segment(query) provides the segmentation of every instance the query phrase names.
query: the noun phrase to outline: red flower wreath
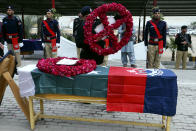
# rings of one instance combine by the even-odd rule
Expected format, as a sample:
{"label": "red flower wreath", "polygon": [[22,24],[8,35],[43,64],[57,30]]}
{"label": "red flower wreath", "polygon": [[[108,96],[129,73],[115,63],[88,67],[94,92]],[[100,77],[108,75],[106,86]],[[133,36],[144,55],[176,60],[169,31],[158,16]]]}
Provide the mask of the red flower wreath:
{"label": "red flower wreath", "polygon": [[[123,5],[115,3],[112,3],[108,4],[104,4],[101,6],[97,8],[87,16],[84,28],[84,34],[85,38],[84,43],[89,44],[91,49],[95,52],[100,55],[107,55],[116,53],[119,50],[125,45],[127,44],[132,34],[133,21],[131,13],[126,9]],[[104,30],[96,34],[93,34],[92,32],[92,28],[94,21],[98,16],[100,18],[102,23],[104,26]],[[109,25],[106,14],[108,12],[117,12],[121,15],[122,19],[116,20],[115,24]],[[124,22],[126,25],[126,31],[123,36],[123,37],[119,43],[118,40],[116,36],[115,37],[114,32],[113,30],[118,28],[119,26],[123,24]],[[104,36],[108,36],[109,39],[112,44],[112,46],[108,48],[103,48],[97,44],[96,43],[96,39],[99,38],[103,38]]]}
{"label": "red flower wreath", "polygon": [[68,77],[86,73],[93,71],[96,67],[96,62],[93,60],[87,60],[81,59],[74,65],[57,65],[56,63],[60,60],[65,58],[73,60],[79,60],[76,58],[59,57],[57,58],[53,58],[43,59],[39,60],[37,65],[38,69],[42,71],[43,72],[59,76],[66,76]]}

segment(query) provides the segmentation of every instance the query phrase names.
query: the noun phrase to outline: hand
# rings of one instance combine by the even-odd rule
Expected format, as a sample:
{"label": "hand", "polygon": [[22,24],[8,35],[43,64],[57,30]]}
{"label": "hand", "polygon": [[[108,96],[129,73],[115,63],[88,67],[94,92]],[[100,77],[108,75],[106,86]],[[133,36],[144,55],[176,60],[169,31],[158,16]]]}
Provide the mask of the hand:
{"label": "hand", "polygon": [[1,43],[0,44],[0,48],[3,49],[4,49],[4,45]]}
{"label": "hand", "polygon": [[180,43],[182,43],[182,44],[186,45],[188,43],[185,41]]}
{"label": "hand", "polygon": [[18,44],[20,45],[18,46],[23,47],[24,44],[22,42]]}
{"label": "hand", "polygon": [[5,41],[4,40],[4,45],[8,46],[7,45],[7,42]]}
{"label": "hand", "polygon": [[57,48],[60,48],[60,43],[56,43]]}
{"label": "hand", "polygon": [[97,37],[96,40],[96,42],[102,40],[102,38],[101,37]]}
{"label": "hand", "polygon": [[166,50],[166,48],[163,48],[163,52],[167,51]]}
{"label": "hand", "polygon": [[45,44],[43,42],[42,45],[43,49],[45,46]]}

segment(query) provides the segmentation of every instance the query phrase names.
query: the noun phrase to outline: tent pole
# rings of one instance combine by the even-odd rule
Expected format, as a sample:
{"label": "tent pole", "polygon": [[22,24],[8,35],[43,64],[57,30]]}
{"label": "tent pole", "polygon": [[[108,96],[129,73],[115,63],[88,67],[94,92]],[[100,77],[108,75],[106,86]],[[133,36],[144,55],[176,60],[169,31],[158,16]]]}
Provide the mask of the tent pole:
{"label": "tent pole", "polygon": [[141,40],[140,37],[140,33],[141,21],[141,16],[139,17],[139,21],[138,34],[138,44]]}
{"label": "tent pole", "polygon": [[146,17],[146,6],[144,10],[143,25],[143,42],[144,40],[144,35],[145,29]]}
{"label": "tent pole", "polygon": [[23,33],[23,38],[25,39],[26,38],[25,33],[25,25],[24,21],[25,23],[24,18],[24,9],[22,7],[22,21]]}
{"label": "tent pole", "polygon": [[153,5],[154,7],[157,6],[157,0],[153,0]]}
{"label": "tent pole", "polygon": [[50,1],[52,2],[52,8],[55,8],[55,0]]}

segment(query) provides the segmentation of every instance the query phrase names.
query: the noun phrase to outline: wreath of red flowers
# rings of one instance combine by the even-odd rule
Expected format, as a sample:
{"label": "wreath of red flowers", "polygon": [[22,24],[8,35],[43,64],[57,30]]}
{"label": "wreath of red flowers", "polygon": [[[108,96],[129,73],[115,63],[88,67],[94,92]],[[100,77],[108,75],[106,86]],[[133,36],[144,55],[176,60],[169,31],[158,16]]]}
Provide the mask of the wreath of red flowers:
{"label": "wreath of red flowers", "polygon": [[59,76],[64,76],[68,77],[75,76],[75,75],[87,73],[93,71],[96,67],[96,61],[92,60],[88,60],[80,59],[79,60],[75,65],[57,65],[56,63],[60,60],[65,58],[73,60],[78,60],[77,58],[57,57],[59,58],[53,58],[43,59],[39,60],[37,65],[38,69],[42,71],[43,72]]}
{"label": "wreath of red flowers", "polygon": [[[107,55],[116,53],[119,50],[125,45],[127,44],[132,34],[133,21],[131,13],[122,5],[117,3],[111,3],[109,4],[104,4],[101,6],[97,8],[87,16],[84,28],[84,34],[85,38],[84,43],[89,44],[91,49],[95,52],[100,55]],[[96,34],[94,34],[92,33],[92,29],[94,22],[97,17],[99,17],[100,18],[102,23],[104,26],[104,30]],[[113,30],[118,28],[119,26],[123,24],[124,22],[126,25],[126,31],[123,36],[123,37],[119,43],[118,40],[116,36],[115,37],[114,32]],[[121,19],[117,20],[116,21],[114,24],[110,25],[109,24],[106,13],[108,12],[117,12],[121,15]],[[104,38],[102,37],[107,36],[112,44],[113,45],[107,48],[102,48],[100,45],[96,44],[96,39],[99,38]]]}

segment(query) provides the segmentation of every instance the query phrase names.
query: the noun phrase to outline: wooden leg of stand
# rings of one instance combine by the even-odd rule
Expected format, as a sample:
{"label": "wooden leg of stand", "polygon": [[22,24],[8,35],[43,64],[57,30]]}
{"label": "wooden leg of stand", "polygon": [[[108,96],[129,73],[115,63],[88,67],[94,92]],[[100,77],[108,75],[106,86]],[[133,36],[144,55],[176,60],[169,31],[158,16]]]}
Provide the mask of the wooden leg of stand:
{"label": "wooden leg of stand", "polygon": [[162,123],[164,126],[161,128],[165,128],[165,125],[166,116],[162,116]]}
{"label": "wooden leg of stand", "polygon": [[31,97],[29,97],[29,102],[30,116],[30,125],[32,130],[34,130],[35,126],[34,112],[33,105],[33,98]]}
{"label": "wooden leg of stand", "polygon": [[12,78],[9,72],[5,72],[3,75],[4,78],[8,83],[11,89],[14,96],[20,107],[24,113],[27,119],[30,121],[29,113],[29,109],[27,104],[26,106],[26,101],[25,103],[23,99],[20,95],[19,88]]}
{"label": "wooden leg of stand", "polygon": [[40,113],[43,114],[44,112],[43,100],[41,98],[40,100]]}
{"label": "wooden leg of stand", "polygon": [[[44,113],[44,108],[43,101],[44,100],[40,99],[40,114],[43,115]],[[44,120],[44,118],[41,118],[41,120]]]}
{"label": "wooden leg of stand", "polygon": [[6,88],[7,87],[2,85],[0,88],[0,105],[1,105],[4,95]]}
{"label": "wooden leg of stand", "polygon": [[166,127],[166,131],[170,131],[170,129],[171,117],[168,116],[167,119]]}

